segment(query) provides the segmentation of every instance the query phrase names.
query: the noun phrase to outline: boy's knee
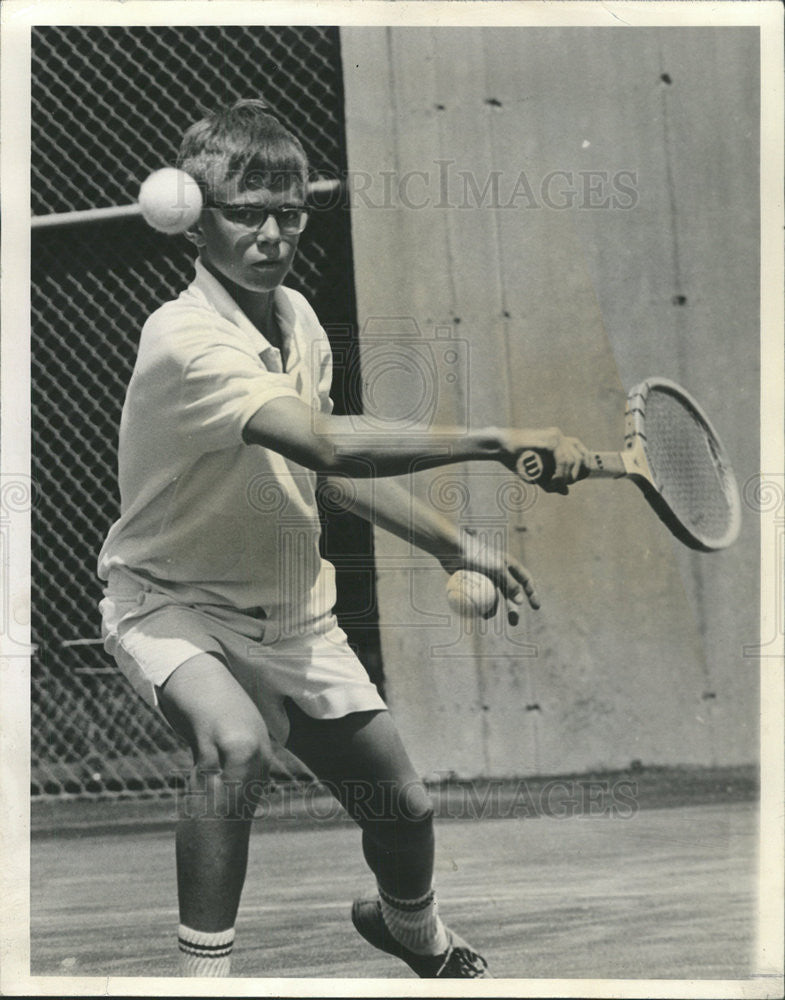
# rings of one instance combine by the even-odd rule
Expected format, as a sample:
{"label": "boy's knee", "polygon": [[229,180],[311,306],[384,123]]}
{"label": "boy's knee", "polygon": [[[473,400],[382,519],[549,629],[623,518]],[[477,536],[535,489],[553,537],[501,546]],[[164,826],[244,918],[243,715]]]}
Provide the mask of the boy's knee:
{"label": "boy's knee", "polygon": [[400,816],[406,821],[416,824],[432,824],[434,816],[434,809],[433,804],[424,786],[419,784],[407,786],[400,794],[398,810]]}
{"label": "boy's knee", "polygon": [[434,808],[424,788],[420,786],[419,790],[415,788],[406,789],[397,797],[393,809],[382,814],[366,813],[360,825],[375,844],[386,851],[395,853],[428,847],[433,843]]}
{"label": "boy's knee", "polygon": [[197,740],[196,764],[198,771],[219,771],[225,780],[245,782],[265,779],[269,772],[272,754],[271,744],[264,724],[260,720],[259,724],[253,724],[243,727],[236,725],[220,727],[207,737]]}

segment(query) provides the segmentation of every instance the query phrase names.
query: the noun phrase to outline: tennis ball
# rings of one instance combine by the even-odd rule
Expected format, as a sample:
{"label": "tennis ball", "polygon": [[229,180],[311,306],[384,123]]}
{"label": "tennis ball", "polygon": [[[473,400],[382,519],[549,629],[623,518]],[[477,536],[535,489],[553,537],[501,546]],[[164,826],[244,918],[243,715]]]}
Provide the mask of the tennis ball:
{"label": "tennis ball", "polygon": [[451,575],[447,583],[447,598],[450,608],[457,613],[464,617],[471,617],[478,616],[487,619],[494,615],[498,607],[499,595],[492,581],[485,574],[464,570],[460,570]]}
{"label": "tennis ball", "polygon": [[138,200],[143,217],[150,226],[160,232],[171,235],[183,233],[199,219],[203,205],[202,193],[196,181],[187,173],[175,168],[162,168],[152,173],[141,185]]}

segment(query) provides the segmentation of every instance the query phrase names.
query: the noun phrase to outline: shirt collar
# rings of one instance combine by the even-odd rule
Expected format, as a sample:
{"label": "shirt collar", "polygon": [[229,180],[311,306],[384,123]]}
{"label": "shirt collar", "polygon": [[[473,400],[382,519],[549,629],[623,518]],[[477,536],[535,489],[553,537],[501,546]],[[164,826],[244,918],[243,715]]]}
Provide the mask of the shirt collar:
{"label": "shirt collar", "polygon": [[[261,342],[261,351],[276,350],[252,322],[220,282],[205,266],[198,257],[194,262],[195,270],[195,277],[188,291],[196,292],[220,315],[239,328],[251,338],[256,346]],[[274,292],[274,307],[279,328],[281,331],[283,352],[287,359],[287,368],[289,371],[301,356],[297,344],[297,317],[286,288],[280,285]]]}

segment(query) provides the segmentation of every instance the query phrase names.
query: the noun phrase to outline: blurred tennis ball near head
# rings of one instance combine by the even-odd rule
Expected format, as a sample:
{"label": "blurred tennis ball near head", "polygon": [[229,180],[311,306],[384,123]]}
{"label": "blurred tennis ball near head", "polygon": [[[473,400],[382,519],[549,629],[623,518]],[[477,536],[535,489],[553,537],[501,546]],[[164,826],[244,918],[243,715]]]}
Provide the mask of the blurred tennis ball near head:
{"label": "blurred tennis ball near head", "polygon": [[188,173],[175,168],[167,167],[155,171],[141,184],[138,200],[143,218],[153,228],[160,232],[170,235],[181,234],[197,222],[203,207],[202,193],[197,183]]}
{"label": "blurred tennis ball near head", "polygon": [[489,618],[494,615],[498,607],[499,595],[497,590],[492,581],[483,574],[466,570],[460,570],[451,575],[447,583],[447,598],[450,608],[463,617],[476,617]]}

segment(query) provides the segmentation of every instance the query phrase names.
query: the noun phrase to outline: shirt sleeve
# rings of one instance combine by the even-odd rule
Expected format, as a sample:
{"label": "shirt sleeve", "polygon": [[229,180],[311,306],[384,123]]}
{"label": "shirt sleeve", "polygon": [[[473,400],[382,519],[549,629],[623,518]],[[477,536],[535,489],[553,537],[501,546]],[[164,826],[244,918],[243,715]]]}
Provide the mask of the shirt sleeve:
{"label": "shirt sleeve", "polygon": [[175,329],[153,322],[143,333],[143,342],[147,336],[149,346],[145,353],[144,379],[150,391],[150,400],[162,414],[167,413],[182,447],[194,446],[204,452],[243,445],[242,432],[247,422],[260,407],[272,399],[286,397],[300,398],[295,382],[289,374],[269,371],[251,345],[239,340],[229,331],[223,331],[194,317],[193,321],[180,324]]}
{"label": "shirt sleeve", "polygon": [[219,345],[204,351],[191,359],[183,373],[181,411],[186,432],[201,435],[204,450],[214,450],[224,447],[232,447],[243,443],[242,433],[246,424],[261,406],[273,399],[288,397],[300,398],[294,380],[287,374],[268,371],[259,359],[235,346]]}

